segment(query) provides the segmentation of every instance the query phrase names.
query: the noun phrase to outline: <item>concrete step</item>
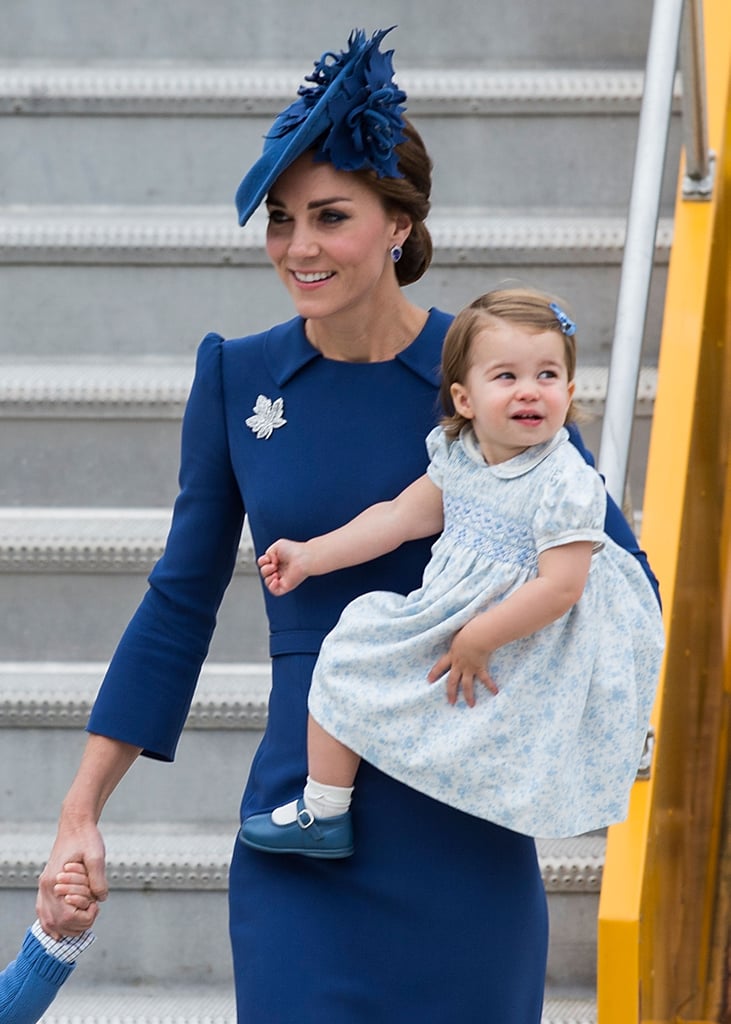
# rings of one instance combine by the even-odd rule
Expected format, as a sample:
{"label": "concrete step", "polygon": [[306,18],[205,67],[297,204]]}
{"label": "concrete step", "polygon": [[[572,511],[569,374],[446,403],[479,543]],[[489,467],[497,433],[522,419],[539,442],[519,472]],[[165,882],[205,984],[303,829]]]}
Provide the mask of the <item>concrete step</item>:
{"label": "concrete step", "polygon": [[[5,115],[0,140],[0,203],[151,203],[198,204],[230,201],[242,175],[260,154],[262,141],[274,114],[291,101],[306,69],[259,64],[243,68],[228,66],[13,66],[0,68],[0,116]],[[485,69],[482,59],[475,67],[401,68],[398,80],[409,96],[408,113],[422,133],[435,164],[433,198],[440,205],[572,206],[624,210],[628,202],[643,82],[642,72],[617,69],[588,70],[558,65],[558,70]],[[662,200],[667,211],[674,201],[680,144],[679,107],[677,99]],[[63,153],[63,174],[58,173],[58,157]]]}
{"label": "concrete step", "polygon": [[[197,823],[204,811],[207,820],[235,831],[244,781],[267,718],[267,704],[271,680],[269,661],[257,663],[205,663],[174,764],[167,766],[141,757],[116,789],[110,810],[117,821],[150,823],[170,819],[180,823]],[[55,821],[62,800],[76,771],[86,737],[84,728],[107,663],[83,662],[0,662],[0,741],[1,817],[20,822]],[[38,765],[53,763],[53,768],[39,785]]]}
{"label": "concrete step", "polygon": [[[91,990],[83,987],[82,968],[73,976],[39,1024],[127,1024],[236,1024],[235,1006],[231,986],[201,986],[197,988],[176,984],[168,988],[161,986],[151,988],[94,986]],[[545,1001],[541,1024],[597,1024],[595,1000],[590,994],[580,998],[554,998],[549,994]]]}
{"label": "concrete step", "polygon": [[[88,508],[137,506],[170,507],[177,492],[180,422],[191,383],[194,358],[184,360],[141,358],[134,360],[94,360],[85,356],[52,361],[0,361],[0,422],[6,425],[0,432],[0,506],[72,506],[82,498]],[[583,364],[577,372],[577,400],[588,416],[584,431],[590,445],[599,440],[607,382],[607,368]],[[638,436],[647,432],[654,402],[657,370],[650,365],[642,369],[636,410]]]}
{"label": "concrete step", "polygon": [[[112,895],[102,913],[98,929],[100,939],[84,966],[85,984],[153,984],[185,977],[187,984],[220,983],[230,978],[230,960],[227,950],[226,908],[227,870],[236,830],[203,823],[181,825],[169,822],[145,826],[109,822],[103,825]],[[546,984],[554,991],[567,991],[569,986],[589,990],[595,985],[596,917],[605,843],[604,835],[594,834],[569,840],[538,842],[539,856],[552,925]],[[32,913],[32,891],[49,851],[55,830],[53,825],[3,821],[0,842],[0,885],[8,920],[22,921]],[[19,937],[3,934],[0,944],[0,961],[6,962],[15,953]],[[177,935],[176,944],[160,942],[161,935]]]}
{"label": "concrete step", "polygon": [[133,361],[97,360],[81,356],[55,361],[0,362],[0,505],[67,506],[83,501],[87,507],[144,506],[170,508],[178,490],[181,420],[194,371],[194,355],[185,360],[139,358]]}
{"label": "concrete step", "polygon": [[[107,851],[108,879],[112,892],[99,923],[99,955],[84,964],[87,984],[153,984],[185,978],[190,985],[230,982],[231,970],[227,922],[227,885],[228,865],[237,827],[218,828],[204,821],[183,826],[172,822],[135,826],[106,823],[102,829]],[[56,834],[54,823],[40,825],[3,821],[0,843],[0,889],[7,920],[21,921],[32,911],[34,887]],[[2,954],[11,953],[7,946],[9,937],[3,929]]]}
{"label": "concrete step", "polygon": [[[204,333],[213,329],[229,337],[262,329],[289,316],[292,307],[264,251],[264,217],[261,211],[243,231],[236,225],[233,205],[185,207],[33,206],[0,206],[0,306],[5,311],[0,329],[0,357],[57,358],[59,353],[114,358],[141,356],[191,357]],[[434,263],[424,279],[408,289],[414,301],[455,311],[501,280],[518,278],[561,295],[573,305],[581,330],[581,358],[586,364],[607,365],[611,345],[627,214],[602,214],[598,203],[592,211],[520,207],[521,211],[496,208],[436,207],[428,220],[435,246]],[[647,323],[647,360],[656,361],[673,221],[663,217],[657,232],[654,276]]]}
{"label": "concrete step", "polygon": [[190,986],[182,977],[173,981],[169,985],[147,986],[129,986],[85,985],[83,975],[86,961],[91,961],[92,953],[90,949],[76,972],[63,988],[53,1004],[40,1020],[39,1024],[112,1024],[236,1024],[235,1003],[232,984]]}
{"label": "concrete step", "polygon": [[319,0],[315,18],[311,9],[279,0],[274,17],[268,7],[247,6],[244,18],[236,0],[217,0],[213,8],[202,7],[197,0],[159,0],[154,4],[128,4],[123,15],[96,0],[67,0],[61,9],[53,0],[4,0],[4,31],[0,37],[0,59],[78,61],[227,60],[241,67],[264,58],[291,61],[303,72],[323,50],[343,48],[352,27],[364,27],[368,32],[397,23],[398,27],[389,37],[389,45],[396,47],[399,69],[404,63],[501,64],[516,62],[533,66],[548,63],[598,65],[614,57],[637,66],[643,65],[652,4],[630,0],[587,6],[584,0],[545,0],[540,6],[507,5],[497,0],[472,1],[460,6],[460,17],[446,18],[443,0],[370,0],[366,10],[358,0]]}
{"label": "concrete step", "polygon": [[[0,581],[6,613],[0,620],[0,648],[7,660],[81,660],[106,661],[111,656],[123,629],[144,592],[146,576],[162,550],[169,525],[168,509],[58,509],[25,507],[0,511]],[[228,662],[265,661],[268,657],[268,637],[258,576],[249,539],[245,530],[237,571],[220,608],[217,630],[209,653],[213,660]]]}

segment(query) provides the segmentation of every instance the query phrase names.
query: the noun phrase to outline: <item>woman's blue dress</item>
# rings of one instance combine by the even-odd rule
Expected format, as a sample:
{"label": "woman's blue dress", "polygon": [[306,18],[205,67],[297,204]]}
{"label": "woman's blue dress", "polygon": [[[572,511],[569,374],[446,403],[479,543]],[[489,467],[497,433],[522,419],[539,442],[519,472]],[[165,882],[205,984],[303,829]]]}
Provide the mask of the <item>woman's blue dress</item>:
{"label": "woman's blue dress", "polygon": [[[140,746],[150,757],[172,760],[215,624],[216,611],[233,571],[245,507],[258,554],[280,535],[302,540],[338,526],[372,503],[392,497],[427,468],[425,438],[439,417],[438,374],[441,345],[451,317],[433,309],[420,336],[392,361],[357,364],[326,359],[308,343],[300,317],[253,337],[227,341],[210,334],[200,345],[195,379],[184,419],[179,493],[165,553],[151,574],[149,589],[116,650],[90,718],[88,730]],[[230,920],[240,1024],[493,1024],[539,1024],[547,949],[546,903],[533,840],[450,808],[396,782],[363,763],[353,810],[358,842],[354,857],[339,862],[254,852],[236,840],[230,875]],[[264,594],[271,629],[272,681],[268,723],[243,796],[242,816],[268,810],[301,794],[306,770],[305,729],[309,683],[320,644],[348,602],[368,590],[408,592],[419,584],[433,539],[410,543],[370,564],[311,579],[285,598]],[[608,533],[644,560],[626,523],[610,503]]]}

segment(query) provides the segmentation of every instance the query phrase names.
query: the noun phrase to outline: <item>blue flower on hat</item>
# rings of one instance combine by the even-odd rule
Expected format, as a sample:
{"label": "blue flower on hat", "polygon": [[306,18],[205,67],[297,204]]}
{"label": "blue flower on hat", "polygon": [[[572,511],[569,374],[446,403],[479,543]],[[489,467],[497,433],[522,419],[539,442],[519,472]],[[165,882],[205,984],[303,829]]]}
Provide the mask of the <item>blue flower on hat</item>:
{"label": "blue flower on hat", "polygon": [[347,51],[324,53],[314,65],[315,70],[304,79],[311,84],[299,86],[297,99],[277,116],[272,127],[265,137],[262,155],[247,173],[237,189],[236,198],[240,224],[245,224],[279,175],[307,150],[314,149],[315,160],[330,161],[337,170],[353,171],[369,167],[380,177],[401,177],[395,147],[406,140],[403,112],[406,95],[393,81],[392,50],[381,53],[377,47],[391,28],[375,32],[369,40],[360,28],[350,33]]}
{"label": "blue flower on hat", "polygon": [[317,159],[330,161],[337,169],[351,171],[370,166],[379,176],[401,177],[394,148],[405,140],[403,112],[406,95],[393,81],[392,50],[381,53],[377,47],[390,28],[376,32],[369,41],[363,30],[354,30],[349,37],[348,50],[336,54],[328,51],[316,62],[314,72],[304,78],[311,86],[300,86],[297,99],[279,118],[270,136],[279,138],[298,128],[320,102],[324,101],[325,110],[320,112],[324,133],[317,150]]}

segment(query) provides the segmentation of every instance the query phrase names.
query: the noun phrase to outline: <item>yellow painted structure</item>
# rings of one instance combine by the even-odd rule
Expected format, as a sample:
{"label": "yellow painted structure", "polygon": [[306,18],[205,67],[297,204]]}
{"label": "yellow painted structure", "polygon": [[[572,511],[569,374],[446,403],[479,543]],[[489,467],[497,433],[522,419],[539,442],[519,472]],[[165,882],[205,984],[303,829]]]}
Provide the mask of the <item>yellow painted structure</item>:
{"label": "yellow painted structure", "polygon": [[609,830],[598,923],[598,1024],[703,1024],[722,1021],[730,919],[728,897],[729,732],[731,723],[731,291],[731,0],[704,0],[709,140],[717,159],[714,193],[711,202],[677,201],[643,515],[642,543],[660,580],[668,644],[654,715],[656,746],[651,778],[634,784],[628,821]]}

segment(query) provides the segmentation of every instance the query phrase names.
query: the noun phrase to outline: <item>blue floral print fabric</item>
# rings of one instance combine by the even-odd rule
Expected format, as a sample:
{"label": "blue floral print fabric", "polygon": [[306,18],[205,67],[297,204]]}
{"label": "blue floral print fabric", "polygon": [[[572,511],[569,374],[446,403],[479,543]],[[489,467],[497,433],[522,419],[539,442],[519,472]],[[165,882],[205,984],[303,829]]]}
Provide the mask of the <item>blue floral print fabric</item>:
{"label": "blue floral print fabric", "polygon": [[[325,641],[313,678],[309,707],[317,722],[377,768],[426,795],[515,831],[541,837],[564,837],[599,828],[624,818],[642,750],[660,668],[664,640],[660,610],[650,585],[636,559],[613,542],[603,530],[606,498],[601,478],[577,453],[563,428],[552,440],[503,463],[489,467],[469,429],[450,444],[439,427],[428,435],[429,476],[443,492],[445,524],[425,571],[422,586],[406,596],[382,591],[365,594],[351,603]],[[426,675],[464,623],[512,593],[537,573],[539,552],[574,541],[592,541],[595,553],[584,594],[572,609],[545,629],[502,647],[490,657],[490,673],[500,689],[496,696],[479,686],[474,708],[460,698],[454,707],[445,700],[444,680],[429,685]]]}

